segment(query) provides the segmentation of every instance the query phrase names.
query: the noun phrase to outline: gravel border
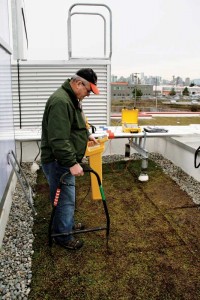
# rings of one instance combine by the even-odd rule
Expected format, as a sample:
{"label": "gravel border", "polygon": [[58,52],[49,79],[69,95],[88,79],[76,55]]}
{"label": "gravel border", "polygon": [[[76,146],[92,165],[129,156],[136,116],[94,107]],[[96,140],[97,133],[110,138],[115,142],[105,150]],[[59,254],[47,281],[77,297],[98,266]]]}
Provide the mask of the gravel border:
{"label": "gravel border", "polygon": [[[33,252],[32,246],[34,238],[32,231],[33,223],[34,221],[31,209],[29,207],[19,182],[17,182],[14,194],[8,221],[0,253],[0,299],[14,300],[15,299],[22,300],[27,300],[30,289],[30,285],[32,277],[32,273],[31,268],[32,264],[31,259]],[[30,172],[30,168],[31,164],[22,164],[22,169],[31,187],[34,188],[36,183],[37,175]]]}
{"label": "gravel border", "polygon": [[[32,266],[31,258],[34,252],[32,246],[34,238],[32,230],[34,220],[32,214],[31,210],[28,205],[20,185],[17,181],[16,188],[14,194],[8,222],[0,253],[0,299],[15,300],[13,299],[23,300],[27,300],[29,295],[32,276],[31,266]],[[200,183],[177,167],[172,163],[161,155],[156,153],[150,153],[149,159],[153,160],[160,166],[161,166],[165,174],[169,175],[180,187],[183,190],[190,196],[195,204],[200,204]],[[31,164],[26,163],[22,164],[22,168],[32,188],[36,185],[37,173],[31,173]],[[109,156],[103,156],[103,163],[109,163],[125,159],[123,155],[111,155]],[[129,159],[137,159],[142,158],[137,154],[133,154]]]}

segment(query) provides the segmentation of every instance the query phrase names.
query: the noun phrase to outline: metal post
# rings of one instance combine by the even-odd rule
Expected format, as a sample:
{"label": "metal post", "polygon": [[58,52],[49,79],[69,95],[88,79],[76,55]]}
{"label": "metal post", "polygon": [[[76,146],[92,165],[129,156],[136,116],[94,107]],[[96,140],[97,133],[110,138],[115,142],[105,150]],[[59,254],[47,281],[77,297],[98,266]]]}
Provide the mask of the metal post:
{"label": "metal post", "polygon": [[156,105],[156,112],[157,110],[157,76],[156,78],[156,82],[155,91]]}
{"label": "metal post", "polygon": [[140,73],[134,73],[134,78],[136,78],[135,83],[135,95],[134,108],[136,108],[136,104],[137,94],[137,75]]}

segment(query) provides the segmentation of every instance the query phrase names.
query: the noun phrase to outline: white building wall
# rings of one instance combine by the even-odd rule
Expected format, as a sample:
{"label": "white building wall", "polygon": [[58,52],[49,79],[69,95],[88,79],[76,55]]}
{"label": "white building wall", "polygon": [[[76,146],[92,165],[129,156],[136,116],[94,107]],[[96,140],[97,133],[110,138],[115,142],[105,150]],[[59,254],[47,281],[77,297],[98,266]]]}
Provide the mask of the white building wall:
{"label": "white building wall", "polygon": [[9,32],[9,25],[8,0],[0,0],[0,175],[1,173],[0,182],[0,248],[1,245],[8,217],[12,200],[12,193],[15,183],[14,185],[10,184],[13,176],[12,167],[8,164],[7,155],[10,150],[14,150],[12,151],[15,152],[15,140],[14,136],[13,115],[12,101],[11,78],[11,52]]}
{"label": "white building wall", "polygon": [[67,61],[24,61],[17,65],[17,63],[13,63],[12,68],[12,85],[14,109],[14,122],[16,128],[33,127],[41,126],[43,112],[44,110],[45,104],[49,96],[68,78],[75,74],[80,68],[87,67],[94,69],[98,77],[98,86],[100,91],[100,95],[91,95],[83,100],[83,108],[89,122],[95,125],[109,125],[110,119],[111,96],[110,95],[110,60],[82,59],[74,59]]}

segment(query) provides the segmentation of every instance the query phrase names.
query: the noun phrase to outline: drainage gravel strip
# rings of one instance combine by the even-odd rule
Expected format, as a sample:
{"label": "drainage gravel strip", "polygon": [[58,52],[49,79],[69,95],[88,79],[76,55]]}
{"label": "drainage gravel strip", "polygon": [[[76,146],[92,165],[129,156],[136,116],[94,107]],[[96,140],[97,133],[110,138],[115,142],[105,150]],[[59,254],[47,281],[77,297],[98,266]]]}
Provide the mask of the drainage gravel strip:
{"label": "drainage gravel strip", "polygon": [[[13,196],[13,200],[2,246],[0,253],[0,299],[15,300],[13,299],[26,300],[30,291],[30,286],[32,277],[31,264],[32,264],[31,259],[33,252],[34,252],[32,246],[34,238],[32,230],[34,220],[32,214],[19,183],[18,182]],[[157,164],[161,166],[165,174],[168,174],[180,187],[183,190],[190,196],[195,204],[200,204],[200,182],[197,181],[177,167],[168,160],[163,158],[161,154],[151,153],[149,158],[157,162]],[[36,184],[37,174],[30,172],[31,164],[23,164],[22,168],[30,184],[33,188]],[[103,163],[109,163],[125,159],[123,155],[111,155],[103,157]],[[133,154],[130,159],[137,159],[142,158],[137,154]]]}
{"label": "drainage gravel strip", "polygon": [[[33,217],[31,209],[29,207],[19,182],[18,181],[14,193],[8,222],[6,228],[5,234],[0,252],[0,299],[11,299],[26,300],[30,291],[30,286],[32,277],[31,264],[32,264],[31,259],[33,252],[32,246],[34,238],[32,231],[33,223]],[[23,164],[22,169],[31,187],[34,187],[36,183],[37,175],[30,172],[30,164]]]}

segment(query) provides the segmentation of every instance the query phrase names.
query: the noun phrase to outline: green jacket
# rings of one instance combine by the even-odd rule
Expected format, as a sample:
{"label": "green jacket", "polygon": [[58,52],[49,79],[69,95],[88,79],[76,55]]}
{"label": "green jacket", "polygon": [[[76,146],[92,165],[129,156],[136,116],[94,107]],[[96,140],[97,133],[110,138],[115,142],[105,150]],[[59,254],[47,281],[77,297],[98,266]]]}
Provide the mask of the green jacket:
{"label": "green jacket", "polygon": [[66,167],[71,167],[82,160],[86,149],[89,133],[86,127],[85,121],[82,114],[82,111],[79,107],[79,103],[69,83],[69,79],[63,83],[63,85],[54,92],[47,101],[43,117],[42,124],[41,151],[41,163],[49,163],[57,159],[58,163]]}

